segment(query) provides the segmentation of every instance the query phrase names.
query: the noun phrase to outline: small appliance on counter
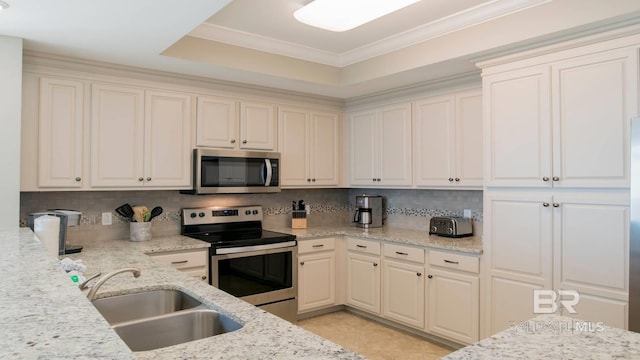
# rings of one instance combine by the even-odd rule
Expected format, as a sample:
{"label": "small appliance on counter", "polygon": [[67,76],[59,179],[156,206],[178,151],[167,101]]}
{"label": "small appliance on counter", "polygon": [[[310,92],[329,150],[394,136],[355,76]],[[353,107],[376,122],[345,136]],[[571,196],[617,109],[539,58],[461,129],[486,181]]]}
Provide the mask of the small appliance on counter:
{"label": "small appliance on counter", "polygon": [[79,253],[84,247],[66,244],[67,228],[73,226],[77,226],[82,213],[71,210],[47,210],[47,211],[31,213],[27,215],[27,225],[45,245],[52,256],[62,256],[66,254]]}
{"label": "small appliance on counter", "polygon": [[430,220],[429,235],[437,235],[446,237],[457,238],[473,236],[471,219],[460,217],[432,217]]}
{"label": "small appliance on counter", "polygon": [[385,219],[384,200],[382,196],[376,195],[368,195],[364,194],[360,196],[356,196],[356,209],[353,221],[357,227],[366,228],[375,228],[382,227]]}

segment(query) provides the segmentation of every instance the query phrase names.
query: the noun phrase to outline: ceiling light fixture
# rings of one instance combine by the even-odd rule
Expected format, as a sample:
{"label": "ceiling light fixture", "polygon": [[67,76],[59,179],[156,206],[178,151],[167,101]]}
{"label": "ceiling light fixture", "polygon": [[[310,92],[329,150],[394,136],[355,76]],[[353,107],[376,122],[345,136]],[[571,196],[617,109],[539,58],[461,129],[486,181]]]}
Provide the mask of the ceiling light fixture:
{"label": "ceiling light fixture", "polygon": [[0,10],[3,10],[8,8],[9,6],[9,4],[1,0],[0,1]]}
{"label": "ceiling light fixture", "polygon": [[301,22],[316,27],[336,32],[340,32],[349,30],[381,17],[417,2],[418,0],[315,0],[294,12],[294,17]]}

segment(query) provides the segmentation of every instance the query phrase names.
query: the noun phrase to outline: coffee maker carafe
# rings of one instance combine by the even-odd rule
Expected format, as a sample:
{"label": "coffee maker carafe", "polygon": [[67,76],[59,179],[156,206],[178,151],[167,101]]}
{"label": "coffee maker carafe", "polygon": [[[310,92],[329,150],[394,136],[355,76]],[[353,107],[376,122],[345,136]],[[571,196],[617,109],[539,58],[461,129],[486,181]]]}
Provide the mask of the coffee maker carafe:
{"label": "coffee maker carafe", "polygon": [[356,196],[356,209],[353,221],[358,227],[365,228],[373,228],[382,227],[384,222],[383,213],[383,200],[382,196],[374,195],[368,195],[364,194],[360,196]]}

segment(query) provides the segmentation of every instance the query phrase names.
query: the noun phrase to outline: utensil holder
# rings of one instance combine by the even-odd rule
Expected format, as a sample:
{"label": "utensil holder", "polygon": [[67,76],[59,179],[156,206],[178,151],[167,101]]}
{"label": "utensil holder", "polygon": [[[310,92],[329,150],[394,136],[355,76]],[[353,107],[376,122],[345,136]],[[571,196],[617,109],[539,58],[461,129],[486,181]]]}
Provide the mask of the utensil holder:
{"label": "utensil holder", "polygon": [[291,224],[292,229],[306,229],[307,227],[307,220],[306,216],[307,216],[306,210],[295,210],[293,211],[292,212],[292,226]]}
{"label": "utensil holder", "polygon": [[151,222],[130,222],[130,241],[147,241],[151,240],[152,236],[151,231]]}

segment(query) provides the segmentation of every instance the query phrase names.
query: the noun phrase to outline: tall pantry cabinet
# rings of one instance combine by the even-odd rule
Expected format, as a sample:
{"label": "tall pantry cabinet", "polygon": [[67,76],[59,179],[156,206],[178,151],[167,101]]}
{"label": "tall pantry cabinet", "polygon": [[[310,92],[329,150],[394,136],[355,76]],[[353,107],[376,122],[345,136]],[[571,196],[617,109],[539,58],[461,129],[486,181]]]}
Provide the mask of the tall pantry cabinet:
{"label": "tall pantry cabinet", "polygon": [[484,199],[484,253],[482,289],[482,338],[537,315],[534,306],[534,290],[576,290],[581,296],[573,314],[558,301],[557,313],[621,328],[627,328],[629,234],[629,119],[638,115],[638,35],[554,52],[534,57],[513,56],[481,63],[483,69],[485,194]]}

